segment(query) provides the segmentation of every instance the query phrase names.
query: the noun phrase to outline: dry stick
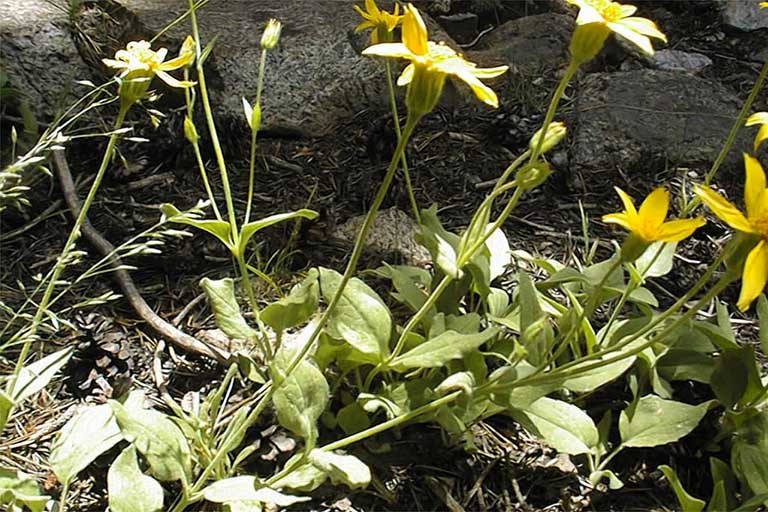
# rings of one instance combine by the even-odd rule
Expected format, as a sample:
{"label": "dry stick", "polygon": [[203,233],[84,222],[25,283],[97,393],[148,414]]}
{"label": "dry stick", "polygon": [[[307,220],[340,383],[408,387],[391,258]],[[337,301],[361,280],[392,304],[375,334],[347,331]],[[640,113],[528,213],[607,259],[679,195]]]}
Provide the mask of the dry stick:
{"label": "dry stick", "polygon": [[[186,351],[212,358],[221,363],[227,363],[231,358],[231,354],[216,347],[210,346],[178,329],[155,313],[142,297],[130,275],[122,266],[121,259],[116,256],[110,258],[110,266],[114,269],[113,276],[123,294],[140,318],[152,327],[156,332],[165,337],[175,345]],[[62,150],[53,151],[54,165],[65,202],[72,216],[76,218],[79,214],[81,207],[69,167]],[[82,234],[85,238],[103,257],[107,257],[115,251],[114,246],[100,234],[86,218],[81,228]]]}

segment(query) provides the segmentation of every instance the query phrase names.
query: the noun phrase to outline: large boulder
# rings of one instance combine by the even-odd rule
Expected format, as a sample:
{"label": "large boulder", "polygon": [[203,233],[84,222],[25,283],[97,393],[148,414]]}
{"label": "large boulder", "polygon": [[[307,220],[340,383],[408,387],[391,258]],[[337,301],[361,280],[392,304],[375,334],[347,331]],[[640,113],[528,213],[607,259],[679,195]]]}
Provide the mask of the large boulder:
{"label": "large boulder", "polygon": [[[583,181],[587,190],[597,184],[615,183],[613,175],[620,171],[630,175],[652,172],[654,163],[678,165],[700,165],[706,168],[717,157],[739,112],[742,102],[719,83],[682,73],[651,70],[639,70],[630,72],[596,73],[587,76],[580,87],[577,100],[577,115],[572,152],[572,168]],[[727,163],[734,169],[740,160],[741,151],[749,148],[749,137],[741,136],[730,153]]]}

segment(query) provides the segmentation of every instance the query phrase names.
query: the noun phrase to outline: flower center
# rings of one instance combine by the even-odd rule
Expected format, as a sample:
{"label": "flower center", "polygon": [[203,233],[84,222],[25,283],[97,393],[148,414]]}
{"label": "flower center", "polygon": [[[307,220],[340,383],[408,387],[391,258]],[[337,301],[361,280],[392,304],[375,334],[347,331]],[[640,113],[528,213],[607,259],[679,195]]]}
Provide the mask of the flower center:
{"label": "flower center", "polygon": [[764,240],[768,241],[768,210],[765,210],[753,219],[750,219],[750,223],[760,235]]}
{"label": "flower center", "polygon": [[622,17],[621,4],[608,0],[594,0],[590,3],[594,9],[600,13],[607,22],[614,22],[619,21]]}

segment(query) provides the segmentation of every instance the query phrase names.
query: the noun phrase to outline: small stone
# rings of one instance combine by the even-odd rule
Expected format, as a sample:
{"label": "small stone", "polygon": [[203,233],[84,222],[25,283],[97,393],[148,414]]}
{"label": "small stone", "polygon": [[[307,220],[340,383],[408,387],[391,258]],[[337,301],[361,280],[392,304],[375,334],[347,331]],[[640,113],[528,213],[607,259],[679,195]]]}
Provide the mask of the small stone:
{"label": "small stone", "polygon": [[666,71],[681,71],[693,74],[698,74],[712,64],[712,60],[707,56],[697,53],[691,53],[675,50],[664,49],[656,52],[653,57],[652,64],[655,68]]}

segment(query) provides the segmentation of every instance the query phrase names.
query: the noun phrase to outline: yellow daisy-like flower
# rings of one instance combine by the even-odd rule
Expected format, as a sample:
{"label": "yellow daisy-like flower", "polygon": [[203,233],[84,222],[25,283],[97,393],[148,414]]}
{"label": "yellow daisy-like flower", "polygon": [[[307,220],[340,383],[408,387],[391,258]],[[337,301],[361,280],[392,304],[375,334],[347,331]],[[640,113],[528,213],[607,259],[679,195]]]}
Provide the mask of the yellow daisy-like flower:
{"label": "yellow daisy-like flower", "polygon": [[178,57],[165,62],[167,49],[163,48],[157,51],[151,50],[149,41],[134,41],[128,43],[126,49],[117,51],[114,59],[103,59],[104,64],[121,71],[118,77],[121,81],[120,94],[125,102],[133,103],[143,98],[154,76],[158,77],[171,87],[180,88],[192,87],[195,83],[186,81],[179,81],[166,72],[177,69],[191,64],[194,59],[194,41],[189,35],[183,44]]}
{"label": "yellow daisy-like flower", "polygon": [[585,62],[594,58],[601,49],[610,32],[620,35],[639,47],[642,51],[649,55],[653,55],[654,51],[649,38],[652,37],[667,42],[666,36],[659,30],[654,22],[645,18],[631,16],[636,12],[637,7],[606,0],[568,0],[568,2],[579,7],[579,12],[576,22],[577,26],[572,39],[570,48],[572,56],[579,62]]}
{"label": "yellow daisy-like flower", "polygon": [[[760,127],[754,141],[754,151],[757,152],[761,144],[766,140],[768,140],[768,112],[757,112],[749,117],[744,125],[749,126],[760,125]],[[768,2],[765,3],[768,7]]]}
{"label": "yellow daisy-like flower", "polygon": [[624,206],[624,211],[603,216],[603,222],[617,224],[628,230],[644,243],[649,244],[656,241],[671,242],[678,242],[688,237],[698,228],[705,224],[705,220],[701,218],[689,219],[680,219],[666,222],[669,205],[669,193],[664,188],[660,187],[651,192],[643,202],[638,212],[632,199],[626,192],[615,186]]}
{"label": "yellow daisy-like flower", "polygon": [[744,154],[746,178],[744,200],[746,208],[746,216],[730,202],[706,186],[696,187],[695,192],[708,207],[721,219],[735,230],[748,234],[757,236],[759,240],[749,253],[745,262],[742,275],[742,287],[737,306],[744,312],[751,304],[764,290],[768,281],[768,189],[766,185],[766,174],[758,160],[746,154]]}
{"label": "yellow daisy-like flower", "polygon": [[378,44],[370,47],[362,52],[366,55],[373,55],[391,58],[404,58],[411,62],[404,70],[396,82],[401,86],[409,85],[406,102],[410,111],[422,114],[430,112],[438,102],[447,75],[454,76],[467,84],[481,101],[494,107],[498,107],[498,98],[494,92],[480,80],[496,77],[507,71],[508,66],[489,68],[478,68],[446,45],[429,41],[426,26],[418,10],[409,3],[405,9],[402,30],[402,42]]}
{"label": "yellow daisy-like flower", "polygon": [[367,29],[372,29],[370,40],[371,44],[376,44],[388,42],[392,40],[391,34],[402,21],[403,16],[399,14],[400,5],[396,3],[393,14],[379,8],[374,0],[365,0],[365,10],[356,5],[353,7],[365,20],[355,28],[355,32],[360,32]]}

